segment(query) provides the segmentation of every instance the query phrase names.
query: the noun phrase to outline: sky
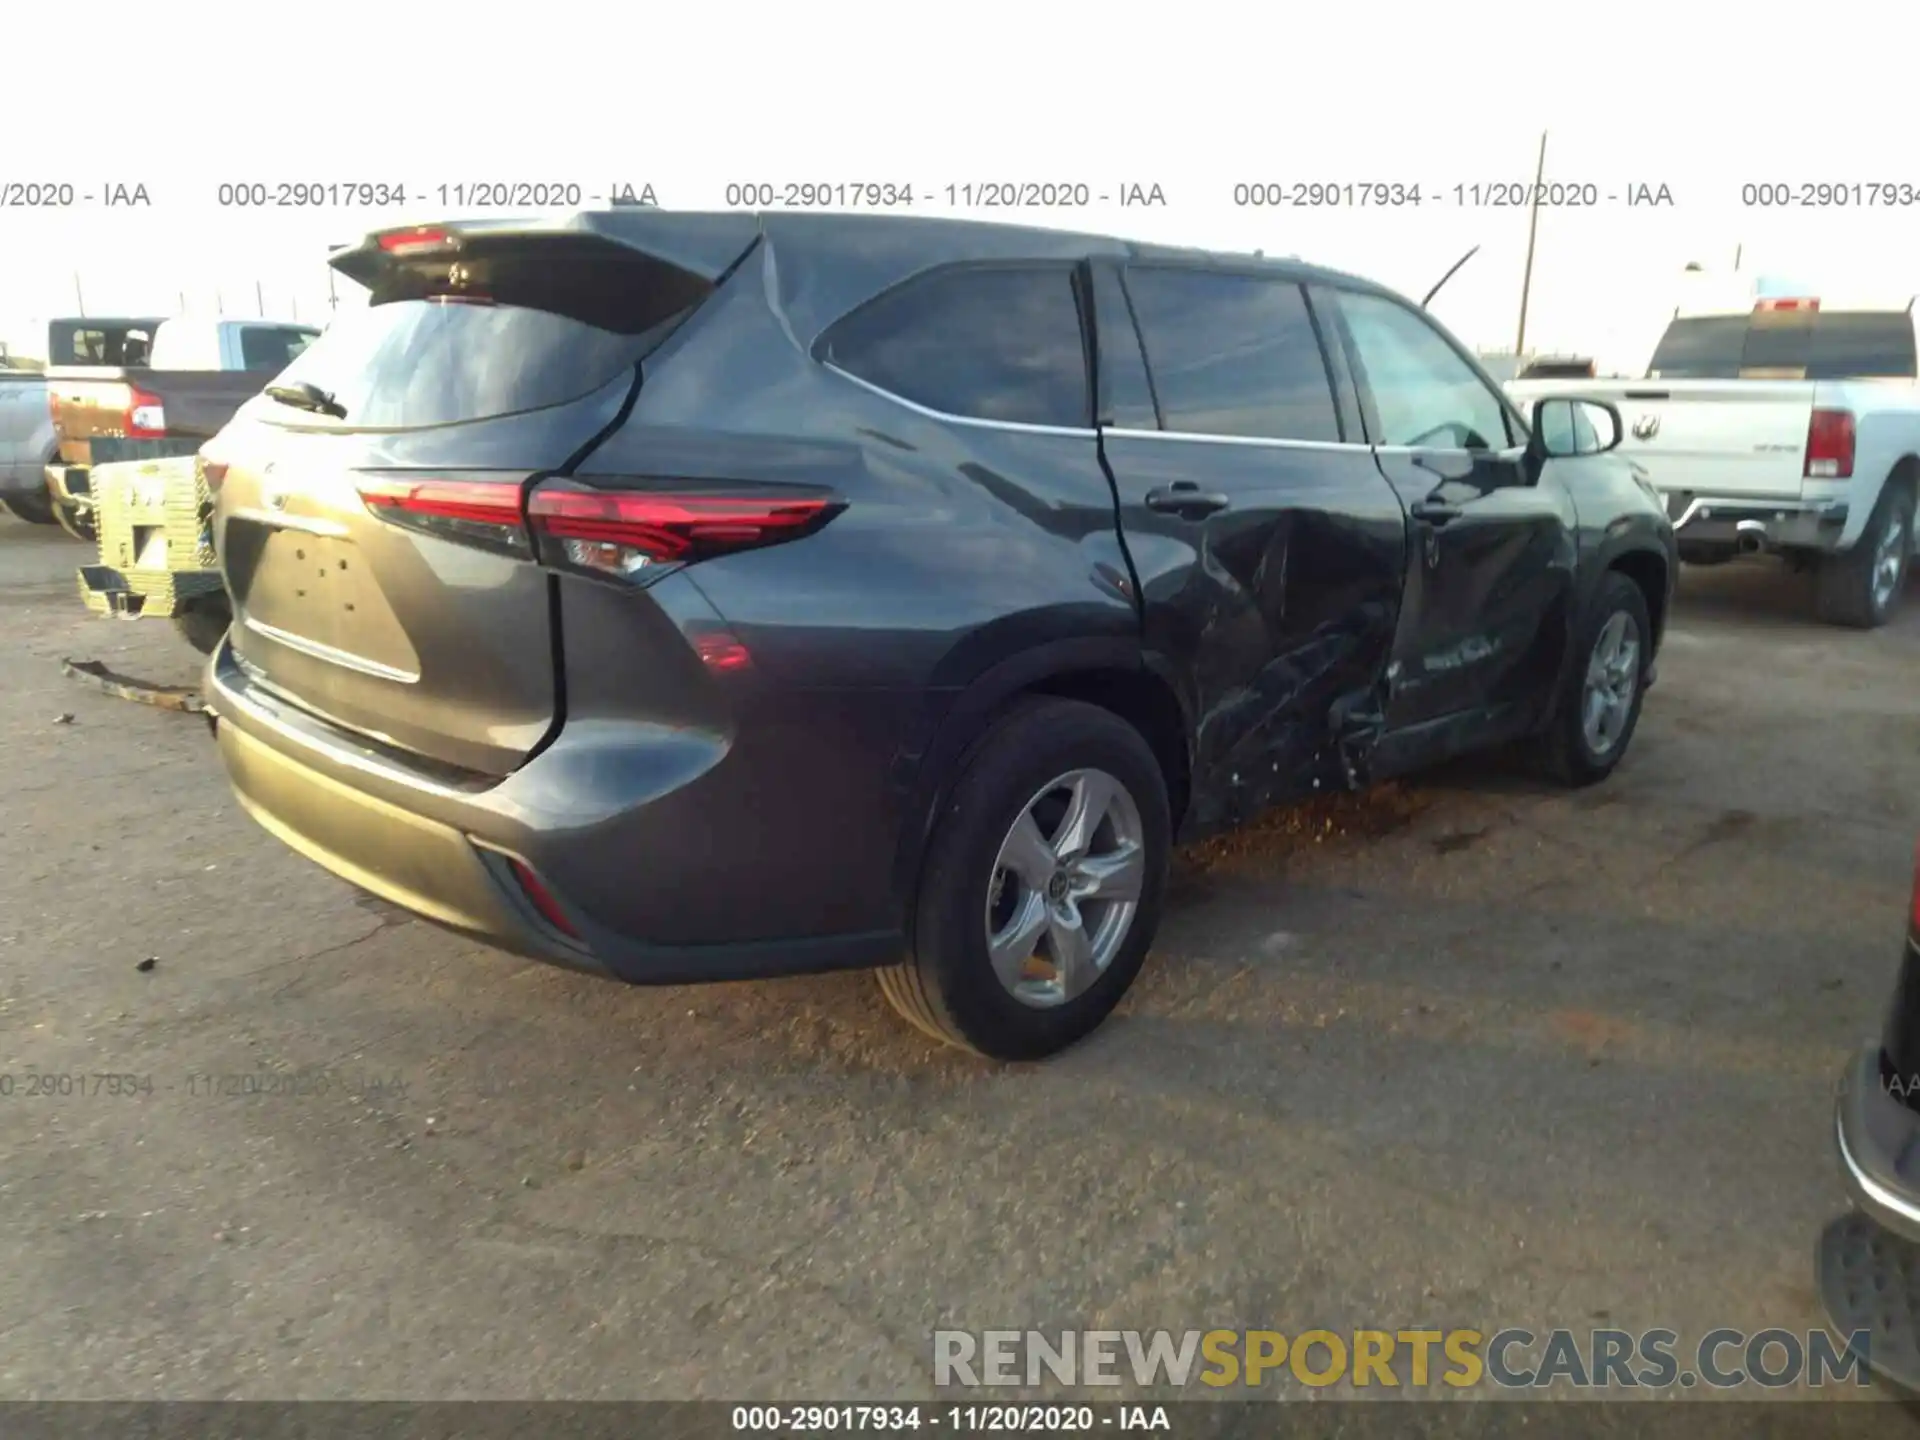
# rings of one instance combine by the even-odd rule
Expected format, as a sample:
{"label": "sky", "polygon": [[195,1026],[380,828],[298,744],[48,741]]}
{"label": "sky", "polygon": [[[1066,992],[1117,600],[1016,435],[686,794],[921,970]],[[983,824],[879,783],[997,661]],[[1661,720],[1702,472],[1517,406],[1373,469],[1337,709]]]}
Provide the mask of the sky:
{"label": "sky", "polygon": [[[456,187],[498,181],[578,186],[583,200],[625,183],[676,209],[725,208],[730,183],[909,184],[919,213],[972,214],[1224,249],[1299,255],[1421,295],[1471,246],[1482,247],[1433,302],[1434,313],[1477,349],[1514,346],[1528,243],[1528,209],[1488,201],[1532,180],[1544,131],[1547,182],[1598,203],[1540,210],[1527,323],[1528,349],[1593,355],[1608,369],[1640,371],[1675,305],[1768,288],[1903,301],[1920,289],[1920,147],[1901,87],[1837,83],[1820,37],[1846,37],[1850,53],[1910,54],[1920,26],[1910,6],[1833,3],[1790,35],[1751,11],[1621,0],[1599,8],[1457,3],[1440,6],[1068,5],[727,5],[723,25],[709,11],[563,1],[494,10],[341,0],[314,12],[201,0],[192,23],[153,24],[151,6],[95,0],[89,31],[139,37],[116,77],[112,51],[88,58],[101,83],[75,91],[57,65],[14,72],[0,150],[0,203],[10,184],[73,185],[72,208],[0,207],[0,338],[59,314],[199,310],[313,320],[329,314],[327,248],[390,223],[472,214]],[[223,206],[221,185],[404,185],[405,208]],[[1420,186],[1421,205],[1259,206],[1236,203],[1236,186],[1270,184]],[[947,186],[1056,182],[1116,198],[1073,210],[971,210],[947,203]],[[1745,187],[1813,185],[1907,187],[1906,205],[1767,205]],[[62,53],[62,11],[19,5],[3,27],[15,53]],[[154,98],[123,115],[87,109],[122,83]],[[1119,206],[1128,186],[1159,187],[1164,206]],[[147,206],[105,206],[112,187],[145,187]],[[59,143],[11,143],[42,114]],[[1665,192],[1672,203],[1628,205],[1629,194]],[[1845,106],[1808,102],[1824,86]]]}

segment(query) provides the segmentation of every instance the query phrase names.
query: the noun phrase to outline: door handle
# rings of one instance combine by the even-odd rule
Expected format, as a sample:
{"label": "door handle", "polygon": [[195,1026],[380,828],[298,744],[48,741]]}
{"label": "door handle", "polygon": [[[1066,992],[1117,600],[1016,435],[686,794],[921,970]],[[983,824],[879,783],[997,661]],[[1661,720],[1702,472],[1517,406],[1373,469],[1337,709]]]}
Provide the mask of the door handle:
{"label": "door handle", "polygon": [[1445,525],[1458,518],[1462,512],[1457,506],[1440,502],[1427,500],[1416,502],[1410,507],[1410,513],[1415,519],[1437,527]]}
{"label": "door handle", "polygon": [[1178,482],[1169,487],[1152,490],[1145,497],[1146,508],[1159,513],[1173,514],[1185,519],[1200,520],[1230,507],[1231,499],[1223,493],[1199,490],[1192,482]]}

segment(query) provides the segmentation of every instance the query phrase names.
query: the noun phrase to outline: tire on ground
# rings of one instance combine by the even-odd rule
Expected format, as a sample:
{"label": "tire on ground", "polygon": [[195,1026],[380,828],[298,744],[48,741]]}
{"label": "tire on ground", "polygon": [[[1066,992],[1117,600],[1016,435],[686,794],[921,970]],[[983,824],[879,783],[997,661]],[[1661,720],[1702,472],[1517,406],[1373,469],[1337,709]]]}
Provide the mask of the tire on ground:
{"label": "tire on ground", "polygon": [[[1002,1061],[1037,1060],[1067,1048],[1097,1028],[1124,995],[1144,962],[1159,922],[1169,852],[1171,824],[1166,779],[1149,745],[1134,727],[1104,708],[1074,700],[1037,696],[1018,703],[961,759],[958,778],[934,829],[913,906],[910,958],[877,972],[881,990],[902,1016],[938,1040]],[[994,972],[987,950],[988,893],[1001,844],[1023,809],[1048,782],[1079,768],[1099,768],[1124,784],[1142,819],[1145,871],[1133,923],[1104,973],[1084,993],[1050,1008],[1031,1007],[1009,993]]]}
{"label": "tire on ground", "polygon": [[9,496],[4,502],[4,508],[16,517],[26,522],[39,525],[50,525],[56,523],[51,498],[43,491],[29,491]]}
{"label": "tire on ground", "polygon": [[[1907,579],[1911,550],[1915,498],[1911,480],[1901,476],[1888,480],[1861,535],[1850,550],[1824,557],[1815,576],[1815,606],[1818,617],[1826,623],[1868,630],[1885,624],[1897,608]],[[1901,557],[1899,577],[1884,605],[1874,595],[1874,576],[1880,539],[1897,516],[1908,537]]]}
{"label": "tire on ground", "polygon": [[[1540,739],[1540,754],[1548,773],[1564,784],[1584,787],[1610,776],[1626,752],[1636,730],[1644,698],[1646,669],[1651,657],[1652,631],[1646,599],[1638,584],[1618,570],[1607,572],[1574,631],[1571,663],[1550,726]],[[1629,713],[1619,736],[1604,753],[1596,753],[1585,734],[1584,707],[1586,680],[1596,642],[1610,619],[1625,612],[1638,643],[1637,673]]]}

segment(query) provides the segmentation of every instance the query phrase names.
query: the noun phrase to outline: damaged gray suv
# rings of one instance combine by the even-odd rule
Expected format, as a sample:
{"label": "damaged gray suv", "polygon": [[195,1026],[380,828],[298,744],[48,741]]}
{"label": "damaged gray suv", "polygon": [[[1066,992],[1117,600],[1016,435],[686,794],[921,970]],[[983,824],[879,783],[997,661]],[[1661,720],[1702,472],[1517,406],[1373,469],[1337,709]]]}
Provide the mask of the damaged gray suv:
{"label": "damaged gray suv", "polygon": [[374,234],[332,262],[371,290],[207,447],[216,543],[236,618],[209,667],[219,747],[241,803],[273,834],[351,882],[494,945],[633,983],[684,983],[872,966],[890,1002],[929,1034],[998,1059],[1042,1058],[1093,1031],[1130,986],[1155,938],[1170,847],[1318,790],[1362,786],[1467,751],[1528,739],[1569,783],[1602,779],[1629,748],[1668,609],[1677,559],[1666,513],[1620,456],[1617,410],[1559,396],[1522,417],[1461,346],[1418,307],[1372,283],[1308,266],[1016,227],[879,216],[692,214],[633,209],[541,222],[450,223]]}

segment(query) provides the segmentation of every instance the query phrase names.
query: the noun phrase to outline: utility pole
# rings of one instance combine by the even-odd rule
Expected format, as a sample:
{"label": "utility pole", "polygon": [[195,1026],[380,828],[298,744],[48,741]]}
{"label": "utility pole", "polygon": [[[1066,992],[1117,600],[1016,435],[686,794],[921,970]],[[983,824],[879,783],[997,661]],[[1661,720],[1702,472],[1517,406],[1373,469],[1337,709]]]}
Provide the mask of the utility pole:
{"label": "utility pole", "polygon": [[216,315],[224,315],[223,294],[219,289],[216,289]]}
{"label": "utility pole", "polygon": [[257,310],[259,316],[264,319],[264,298],[262,284],[260,280],[256,279],[256,288]]}
{"label": "utility pole", "polygon": [[1736,273],[1740,270],[1743,251],[1743,244],[1737,244],[1733,268]]}
{"label": "utility pole", "polygon": [[1538,218],[1543,184],[1548,133],[1542,132],[1534,191],[1531,199],[1528,241],[1515,349],[1516,357],[1524,355],[1526,327],[1532,273],[1536,247]]}
{"label": "utility pole", "polygon": [[74,287],[79,315],[84,318],[86,314],[84,300],[79,272],[76,270],[73,274]]}

